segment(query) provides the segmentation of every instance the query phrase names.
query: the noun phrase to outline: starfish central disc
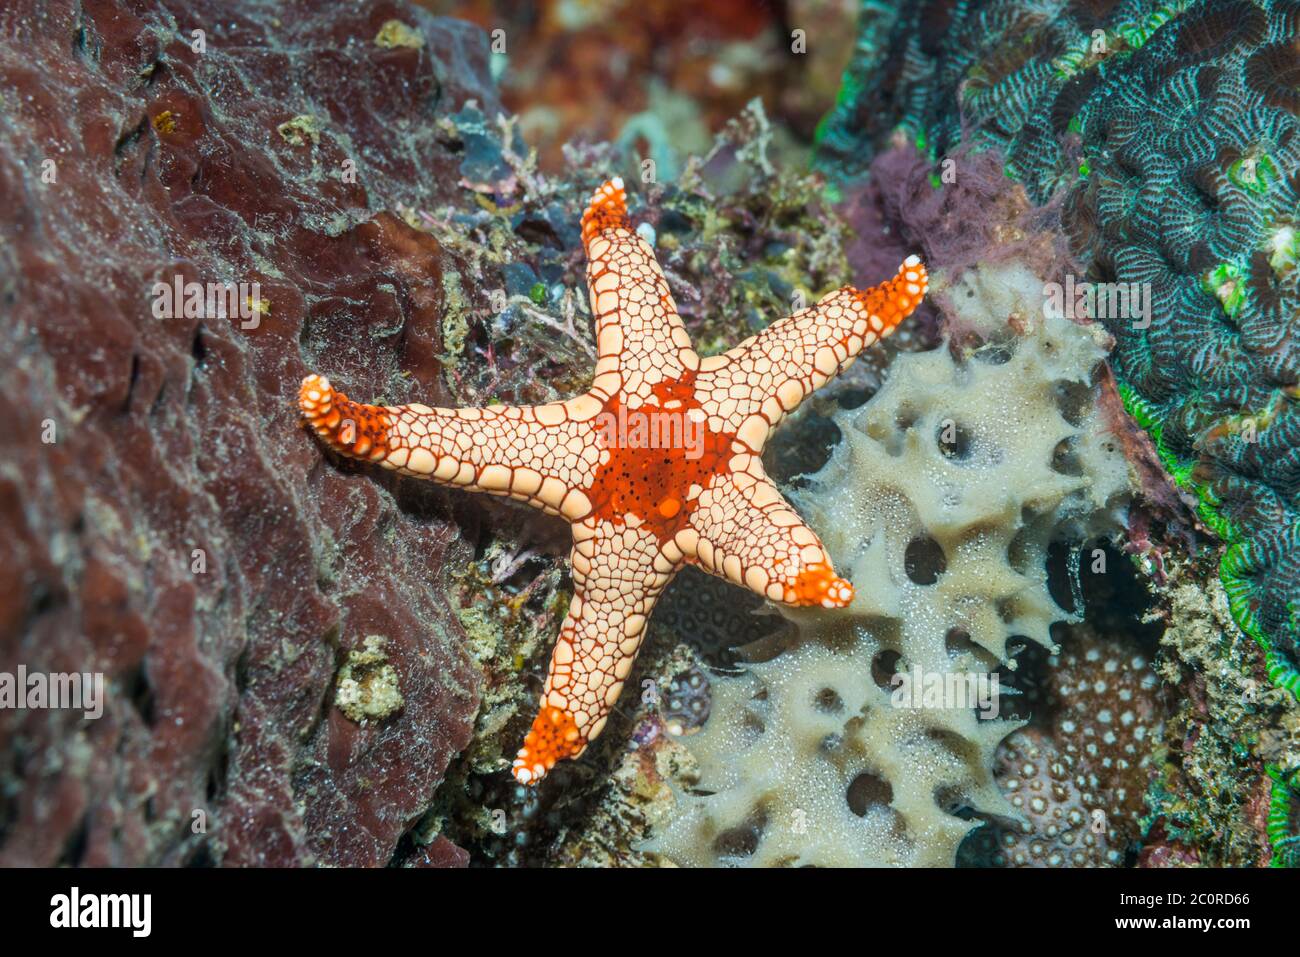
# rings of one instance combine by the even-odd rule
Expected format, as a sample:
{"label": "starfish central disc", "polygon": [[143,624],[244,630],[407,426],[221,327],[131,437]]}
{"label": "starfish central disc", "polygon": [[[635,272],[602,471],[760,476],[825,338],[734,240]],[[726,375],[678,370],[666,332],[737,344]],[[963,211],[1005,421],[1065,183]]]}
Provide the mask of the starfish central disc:
{"label": "starfish central disc", "polygon": [[689,372],[680,379],[655,385],[649,402],[630,410],[617,395],[607,401],[600,416],[597,442],[609,454],[598,469],[589,493],[593,516],[603,521],[626,522],[630,517],[655,534],[662,543],[671,540],[687,522],[702,489],[727,469],[727,460],[733,455],[734,433],[716,432],[708,427],[708,418],[694,394],[695,372]]}

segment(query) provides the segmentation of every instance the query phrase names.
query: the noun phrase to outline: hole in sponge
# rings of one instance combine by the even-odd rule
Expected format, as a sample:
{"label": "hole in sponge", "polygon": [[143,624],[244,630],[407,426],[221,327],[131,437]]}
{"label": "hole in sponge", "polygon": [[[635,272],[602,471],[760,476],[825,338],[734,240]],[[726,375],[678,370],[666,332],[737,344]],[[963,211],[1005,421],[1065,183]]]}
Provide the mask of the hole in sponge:
{"label": "hole in sponge", "polygon": [[972,640],[966,629],[958,626],[949,629],[945,636],[945,647],[950,657],[957,661],[970,660],[987,671],[992,671],[998,668],[1000,663],[995,655]]}
{"label": "hole in sponge", "polygon": [[945,418],[940,422],[936,432],[936,443],[941,454],[951,461],[962,462],[970,459],[974,445],[974,439],[968,430],[953,419]]}
{"label": "hole in sponge", "polygon": [[814,707],[819,711],[830,714],[840,713],[844,707],[843,699],[833,688],[827,687],[820,690],[814,698]]}
{"label": "hole in sponge", "polygon": [[973,358],[988,365],[1001,365],[1007,363],[1012,357],[1013,351],[1004,345],[989,343],[976,350],[973,354]]}
{"label": "hole in sponge", "polygon": [[1083,475],[1083,466],[1080,460],[1076,446],[1076,437],[1068,436],[1060,441],[1053,450],[1050,466],[1054,471],[1064,475],[1079,476]]}
{"label": "hole in sponge", "polygon": [[979,767],[981,760],[978,743],[950,729],[936,727],[927,730],[926,737],[937,745],[935,761],[943,761],[950,754],[957,764],[972,767]]}
{"label": "hole in sponge", "polygon": [[767,816],[762,808],[755,808],[744,822],[719,834],[713,842],[713,850],[717,855],[727,857],[750,857],[758,850],[767,821]]}
{"label": "hole in sponge", "polygon": [[919,585],[933,585],[946,570],[946,557],[941,546],[934,539],[927,537],[919,537],[910,541],[905,550],[904,561],[906,575],[911,581]]}
{"label": "hole in sponge", "polygon": [[873,657],[871,665],[872,678],[876,685],[883,690],[892,691],[891,680],[897,671],[901,656],[898,652],[888,648],[878,653]]}
{"label": "hole in sponge", "polygon": [[1092,390],[1086,382],[1058,380],[1051,385],[1053,399],[1061,415],[1071,426],[1079,427],[1093,406]]}
{"label": "hole in sponge", "polygon": [[1046,559],[1042,527],[1030,517],[1023,519],[1024,523],[1014,535],[1008,547],[1007,556],[1008,563],[1017,574],[1030,576]]}
{"label": "hole in sponge", "polygon": [[838,394],[836,400],[840,407],[846,409],[854,409],[863,405],[875,394],[875,390],[860,388],[847,388]]}
{"label": "hole in sponge", "polygon": [[933,796],[936,805],[946,813],[964,820],[972,820],[975,812],[960,786],[953,784],[946,784],[935,788]]}
{"label": "hole in sponge", "polygon": [[885,452],[892,457],[899,457],[904,452],[904,438],[907,431],[915,423],[916,414],[906,407],[899,410],[892,421],[885,415],[874,414],[869,407],[858,428],[870,438],[881,444]]}
{"label": "hole in sponge", "polygon": [[846,800],[851,811],[858,817],[865,817],[875,807],[887,807],[892,803],[893,793],[891,784],[875,773],[864,772],[857,775],[850,784],[846,793]]}

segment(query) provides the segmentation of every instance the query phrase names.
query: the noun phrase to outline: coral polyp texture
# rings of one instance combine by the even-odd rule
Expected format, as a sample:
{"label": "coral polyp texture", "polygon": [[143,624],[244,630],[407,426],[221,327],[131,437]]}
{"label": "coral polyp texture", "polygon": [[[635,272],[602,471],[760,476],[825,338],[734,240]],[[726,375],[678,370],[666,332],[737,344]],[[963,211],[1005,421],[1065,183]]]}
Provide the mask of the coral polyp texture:
{"label": "coral polyp texture", "polygon": [[598,187],[581,219],[598,353],[591,389],[574,399],[540,406],[445,409],[414,405],[380,407],[352,402],[318,374],[305,378],[298,399],[303,417],[330,447],[350,457],[373,461],[402,474],[516,499],[571,522],[574,595],[554,650],[539,712],[512,765],[520,783],[537,783],[562,759],[579,757],[604,728],[639,651],[648,617],[660,593],[680,568],[690,563],[784,605],[842,607],[853,597],[853,588],[835,573],[818,536],[797,516],[765,473],[759,456],[773,428],[808,396],[911,314],[927,291],[926,269],[915,256],[907,259],[891,281],[864,291],[843,287],[720,355],[701,359],[693,350],[653,250],[631,227],[621,178]]}
{"label": "coral polyp texture", "polygon": [[973,700],[895,699],[900,674],[986,679],[995,668],[1014,663],[1012,638],[1051,645],[1050,624],[1073,617],[1052,598],[1047,581],[1047,547],[1057,539],[1077,541],[1119,530],[1130,496],[1127,462],[1105,430],[1091,398],[1105,350],[1100,329],[1041,315],[1042,278],[1013,261],[935,278],[934,290],[972,337],[964,344],[896,357],[885,385],[866,405],[834,416],[843,438],[826,465],[792,499],[824,534],[831,556],[860,585],[846,610],[782,609],[797,631],[776,656],[711,681],[712,711],[702,730],[684,741],[699,763],[699,778],[678,791],[679,813],[653,834],[648,849],[676,863],[702,865],[951,865],[962,841],[980,821],[956,815],[960,809],[1010,817],[1015,814],[994,783],[994,749],[1018,723],[979,715]]}
{"label": "coral polyp texture", "polygon": [[1060,646],[1045,662],[1043,685],[1032,700],[1033,724],[1011,734],[998,746],[996,777],[998,786],[1017,813],[1018,820],[992,820],[961,851],[971,864],[1019,867],[1070,867],[1123,866],[1139,847],[1148,810],[1144,797],[1158,764],[1154,757],[1162,743],[1164,711],[1160,694],[1161,683],[1149,652],[1127,634],[1099,633],[1087,623],[1063,629]]}
{"label": "coral polyp texture", "polygon": [[1299,309],[1296,219],[1300,201],[1300,3],[1262,0],[1034,4],[1016,0],[963,3],[863,4],[859,50],[837,110],[824,126],[822,163],[850,174],[858,168],[863,142],[879,143],[900,127],[937,161],[960,147],[996,148],[1034,202],[1060,201],[1063,227],[1089,278],[1149,295],[1149,310],[1114,308],[1115,300],[1091,310],[1117,339],[1113,360],[1129,408],[1155,439],[1170,474],[1198,497],[1203,520],[1230,544],[1220,568],[1237,622],[1268,650],[1272,680],[1297,693],[1300,581],[1299,415],[1300,345],[1294,321]]}

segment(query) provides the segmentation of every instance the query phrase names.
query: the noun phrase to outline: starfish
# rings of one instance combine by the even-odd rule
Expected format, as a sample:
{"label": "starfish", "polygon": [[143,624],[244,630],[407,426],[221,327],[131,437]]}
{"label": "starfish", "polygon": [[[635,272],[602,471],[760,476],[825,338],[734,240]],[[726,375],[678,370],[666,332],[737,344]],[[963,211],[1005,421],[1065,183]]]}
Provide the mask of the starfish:
{"label": "starfish", "polygon": [[302,416],[327,445],[345,455],[378,463],[401,474],[523,501],[571,522],[573,596],[551,658],[539,711],[511,768],[518,782],[535,785],[559,760],[579,757],[603,729],[632,667],[657,598],[683,565],[690,564],[788,605],[846,606],[854,596],[851,584],[836,575],[819,537],[803,522],[765,473],[759,456],[776,425],[806,398],[912,313],[927,291],[927,271],[916,256],[908,257],[893,279],[862,292],[845,286],[718,356],[701,357],[694,351],[653,250],[629,225],[623,182],[615,178],[597,188],[581,221],[591,307],[596,323],[597,360],[590,390],[572,399],[532,407],[434,408],[418,404],[382,407],[353,402],[318,374],[303,380],[298,398]]}

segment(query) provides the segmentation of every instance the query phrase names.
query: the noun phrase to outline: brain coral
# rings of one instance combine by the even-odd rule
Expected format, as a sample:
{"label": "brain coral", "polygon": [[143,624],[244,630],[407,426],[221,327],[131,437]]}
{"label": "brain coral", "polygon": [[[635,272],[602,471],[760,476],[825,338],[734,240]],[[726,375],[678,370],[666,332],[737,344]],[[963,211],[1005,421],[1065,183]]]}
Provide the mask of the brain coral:
{"label": "brain coral", "polygon": [[1048,592],[1045,564],[1048,545],[1055,537],[1083,538],[1112,530],[1128,495],[1127,465],[1100,430],[1091,402],[1092,376],[1104,353],[1098,329],[1040,315],[1042,280],[1018,263],[973,268],[955,281],[937,277],[935,289],[985,344],[964,350],[944,348],[898,357],[883,388],[865,405],[836,415],[844,440],[796,499],[840,567],[849,568],[858,593],[848,611],[784,610],[798,633],[776,657],[712,681],[712,714],[701,732],[685,740],[701,768],[697,786],[679,796],[679,813],[653,836],[650,849],[681,864],[952,865],[958,845],[976,823],[955,813],[965,808],[1010,815],[992,777],[994,748],[1015,723],[980,719],[968,702],[944,701],[953,706],[893,706],[893,676],[902,673],[985,675],[1010,658],[1008,640],[1022,635],[1047,646],[1051,622],[1069,617]]}
{"label": "brain coral", "polygon": [[1263,0],[1085,3],[992,0],[972,3],[928,2],[894,13],[864,4],[858,58],[823,135],[823,162],[853,171],[863,139],[877,141],[899,123],[937,156],[965,143],[1001,149],[1008,173],[1022,180],[1034,202],[1064,197],[1063,224],[1092,281],[1134,284],[1150,294],[1150,316],[1098,315],[1118,340],[1114,361],[1130,410],[1154,436],[1173,477],[1199,494],[1203,517],[1230,545],[1221,568],[1237,622],[1270,650],[1269,669],[1274,680],[1298,693],[1296,600],[1300,593],[1300,420],[1293,403],[1300,394],[1300,345],[1293,327],[1299,311],[1296,219],[1300,198],[1300,3]]}

